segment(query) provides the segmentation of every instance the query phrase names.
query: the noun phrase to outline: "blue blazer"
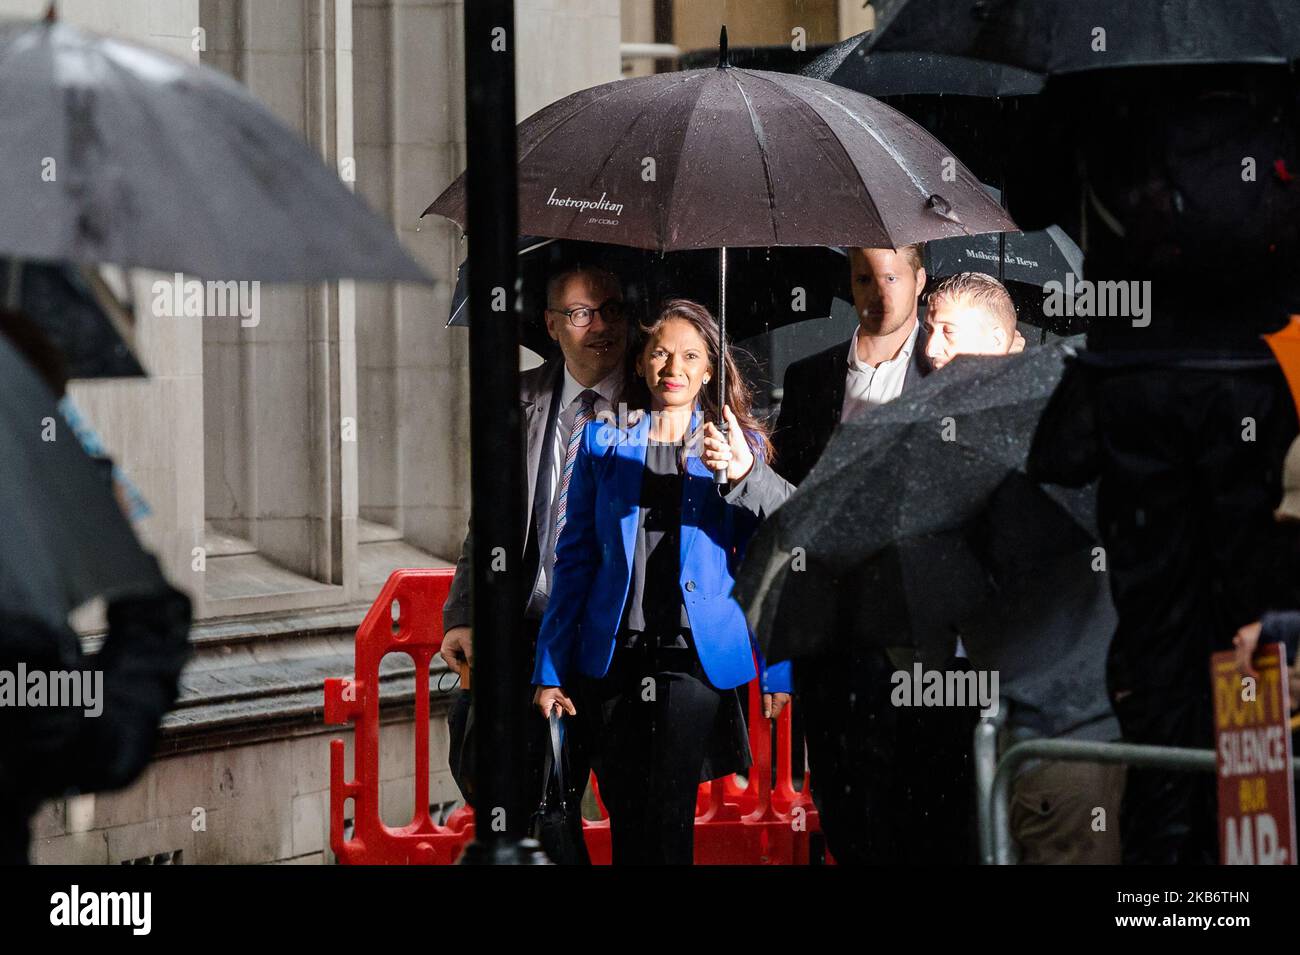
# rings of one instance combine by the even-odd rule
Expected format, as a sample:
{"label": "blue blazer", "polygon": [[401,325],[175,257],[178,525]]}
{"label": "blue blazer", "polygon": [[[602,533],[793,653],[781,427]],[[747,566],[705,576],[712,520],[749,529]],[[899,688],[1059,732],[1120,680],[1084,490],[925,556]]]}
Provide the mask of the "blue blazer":
{"label": "blue blazer", "polygon": [[[650,420],[648,412],[626,430],[598,421],[586,426],[569,485],[566,522],[557,544],[551,592],[538,637],[533,683],[542,686],[563,686],[576,670],[594,679],[604,676],[610,666],[629,588]],[[680,591],[702,667],[711,685],[726,690],[754,680],[756,648],[743,611],[732,595],[733,575],[762,516],[757,506],[747,507],[744,487],[761,469],[764,479],[788,486],[756,455],[754,470],[728,492],[726,501],[717,493],[712,474],[697,455],[689,455],[683,482]],[[790,662],[763,668],[763,692],[790,692]],[[697,407],[691,418],[691,432],[696,428],[700,413]]]}

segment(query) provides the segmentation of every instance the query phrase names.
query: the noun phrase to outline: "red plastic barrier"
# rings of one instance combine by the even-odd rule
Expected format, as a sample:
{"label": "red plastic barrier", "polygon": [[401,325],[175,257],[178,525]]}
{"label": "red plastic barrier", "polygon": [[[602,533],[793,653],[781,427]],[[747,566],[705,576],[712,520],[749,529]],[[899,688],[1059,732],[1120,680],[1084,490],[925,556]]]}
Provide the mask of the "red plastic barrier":
{"label": "red plastic barrier", "polygon": [[[454,572],[449,569],[401,569],[393,572],[356,633],[354,678],[350,680],[333,678],[325,680],[325,723],[332,725],[354,724],[354,778],[345,779],[345,745],[341,738],[330,741],[330,844],[340,864],[451,864],[473,837],[473,811],[457,810],[443,827],[434,823],[429,814],[429,666],[443,640],[442,611]],[[396,829],[386,826],[380,817],[379,783],[379,664],[388,652],[407,652],[414,662],[415,694],[415,808],[411,823]],[[354,830],[350,839],[344,840],[345,803],[350,798],[354,803]]]}
{"label": "red plastic barrier", "polygon": [[806,865],[810,862],[811,835],[820,829],[818,813],[813,805],[807,774],[801,792],[794,789],[791,776],[791,709],[788,705],[776,720],[776,782],[772,784],[772,722],[763,716],[759,681],[749,684],[748,726],[753,764],[749,770],[747,786],[741,788],[733,776],[702,784],[700,794],[701,811],[697,813],[695,825],[695,864]]}
{"label": "red plastic barrier", "polygon": [[[338,861],[345,864],[453,864],[475,833],[472,808],[457,808],[444,825],[435,824],[429,814],[428,786],[429,664],[443,643],[442,610],[454,572],[448,568],[395,570],[357,630],[354,678],[325,680],[325,723],[333,725],[355,724],[354,779],[345,779],[345,747],[342,739],[330,740],[331,783],[330,842]],[[820,829],[806,774],[801,792],[792,787],[791,711],[788,706],[776,721],[776,784],[772,784],[772,722],[762,716],[759,684],[749,684],[749,733],[754,762],[744,787],[732,776],[701,785],[695,827],[695,863],[700,864],[809,864],[811,835]],[[379,813],[379,714],[378,667],[387,652],[407,652],[415,663],[415,810],[411,823],[396,829],[384,825]],[[593,774],[591,783],[602,819],[584,821],[584,833],[593,864],[609,864],[611,857],[610,823]],[[344,840],[345,803],[354,801],[354,832]]]}

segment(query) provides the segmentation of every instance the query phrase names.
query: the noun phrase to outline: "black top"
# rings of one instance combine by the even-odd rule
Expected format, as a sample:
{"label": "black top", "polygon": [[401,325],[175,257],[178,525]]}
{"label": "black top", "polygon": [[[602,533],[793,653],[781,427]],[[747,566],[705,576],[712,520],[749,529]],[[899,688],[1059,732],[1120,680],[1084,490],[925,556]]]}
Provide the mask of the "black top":
{"label": "black top", "polygon": [[639,505],[638,528],[634,544],[632,575],[621,629],[635,633],[649,632],[658,635],[671,635],[690,627],[680,592],[681,505],[683,490],[683,478],[678,468],[679,443],[663,443],[651,440],[648,444]]}

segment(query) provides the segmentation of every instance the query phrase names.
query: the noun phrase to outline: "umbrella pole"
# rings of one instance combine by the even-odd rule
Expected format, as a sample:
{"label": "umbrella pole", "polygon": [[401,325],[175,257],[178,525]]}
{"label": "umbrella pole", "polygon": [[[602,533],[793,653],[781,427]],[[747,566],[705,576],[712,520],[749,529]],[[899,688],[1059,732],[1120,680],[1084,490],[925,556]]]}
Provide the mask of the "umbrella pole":
{"label": "umbrella pole", "polygon": [[[717,380],[719,417],[718,426],[725,441],[728,435],[728,426],[723,410],[726,398],[726,347],[727,251],[725,246],[720,248],[719,267],[719,366],[716,373]],[[727,474],[725,469],[719,469],[714,471],[714,483],[720,487],[727,484]]]}

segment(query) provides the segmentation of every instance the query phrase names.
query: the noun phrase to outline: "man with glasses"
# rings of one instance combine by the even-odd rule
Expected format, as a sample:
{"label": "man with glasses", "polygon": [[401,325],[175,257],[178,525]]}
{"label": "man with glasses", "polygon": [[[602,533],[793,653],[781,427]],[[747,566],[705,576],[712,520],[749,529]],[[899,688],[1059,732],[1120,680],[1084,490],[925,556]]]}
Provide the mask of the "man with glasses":
{"label": "man with glasses", "polygon": [[[529,524],[525,533],[524,572],[528,595],[521,610],[529,652],[519,657],[521,670],[514,676],[521,696],[531,701],[533,650],[550,591],[559,518],[559,502],[584,427],[598,415],[611,411],[622,387],[628,334],[619,279],[604,269],[578,265],[555,275],[548,282],[545,321],[549,336],[558,343],[561,354],[520,375],[522,409],[525,426]],[[472,661],[469,539],[467,535],[443,613],[445,635],[441,655],[455,670]],[[472,803],[472,780],[465,737],[470,711],[470,694],[459,692],[449,715],[451,769],[464,796]],[[543,720],[528,720],[528,767],[523,783],[528,798],[540,797],[545,754],[550,745],[549,732]],[[589,771],[580,740],[569,730],[566,780],[570,819],[577,821]]]}

